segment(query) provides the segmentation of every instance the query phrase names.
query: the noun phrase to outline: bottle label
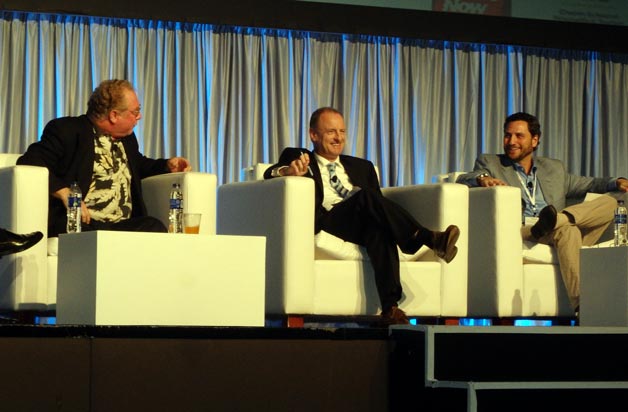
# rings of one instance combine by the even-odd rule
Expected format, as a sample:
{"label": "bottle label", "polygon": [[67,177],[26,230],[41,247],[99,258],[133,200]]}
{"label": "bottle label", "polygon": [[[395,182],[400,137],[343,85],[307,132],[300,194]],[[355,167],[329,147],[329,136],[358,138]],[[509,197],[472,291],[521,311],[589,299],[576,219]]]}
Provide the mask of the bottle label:
{"label": "bottle label", "polygon": [[615,214],[615,220],[614,220],[616,224],[625,224],[628,222],[628,218],[626,214]]}
{"label": "bottle label", "polygon": [[182,208],[182,204],[181,199],[170,199],[170,209],[180,209]]}
{"label": "bottle label", "polygon": [[68,199],[68,204],[69,208],[80,207],[80,198],[75,196],[70,196]]}

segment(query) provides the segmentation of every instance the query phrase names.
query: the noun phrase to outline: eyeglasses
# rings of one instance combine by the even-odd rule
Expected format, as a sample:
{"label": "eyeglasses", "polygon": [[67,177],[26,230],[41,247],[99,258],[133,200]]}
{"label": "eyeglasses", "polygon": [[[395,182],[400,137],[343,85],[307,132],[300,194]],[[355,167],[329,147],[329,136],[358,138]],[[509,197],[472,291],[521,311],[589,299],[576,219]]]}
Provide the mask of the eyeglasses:
{"label": "eyeglasses", "polygon": [[118,111],[120,113],[127,112],[127,111],[131,113],[133,116],[137,118],[141,113],[141,107],[137,108],[139,109],[131,110],[127,109],[119,110],[115,110]]}

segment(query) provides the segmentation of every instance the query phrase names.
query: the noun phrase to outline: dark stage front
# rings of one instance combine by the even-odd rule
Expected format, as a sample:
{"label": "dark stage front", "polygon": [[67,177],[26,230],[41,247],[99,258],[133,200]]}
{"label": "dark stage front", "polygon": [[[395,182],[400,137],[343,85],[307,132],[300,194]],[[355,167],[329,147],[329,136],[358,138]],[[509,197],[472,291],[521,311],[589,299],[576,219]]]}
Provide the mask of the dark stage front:
{"label": "dark stage front", "polygon": [[388,332],[384,329],[353,329],[323,330],[268,328],[102,327],[28,326],[6,325],[0,327],[0,408],[2,412],[86,411],[96,412],[153,411],[385,411],[388,407],[388,369],[389,349]]}
{"label": "dark stage front", "polygon": [[544,327],[508,327],[420,326],[384,328],[291,328],[107,327],[2,325],[0,329],[0,410],[5,411],[329,411],[568,411],[610,410],[628,400],[628,328]]}

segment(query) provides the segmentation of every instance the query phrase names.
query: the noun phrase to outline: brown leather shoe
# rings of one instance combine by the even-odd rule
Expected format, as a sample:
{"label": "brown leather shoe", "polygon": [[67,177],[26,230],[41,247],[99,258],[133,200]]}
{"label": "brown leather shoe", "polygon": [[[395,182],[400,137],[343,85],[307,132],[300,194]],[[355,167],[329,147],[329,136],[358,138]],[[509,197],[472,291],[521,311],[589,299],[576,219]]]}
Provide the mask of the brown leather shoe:
{"label": "brown leather shoe", "polygon": [[410,324],[409,320],[407,316],[404,311],[400,309],[396,306],[392,306],[392,307],[383,312],[382,312],[381,316],[384,323],[388,325],[399,324]]}
{"label": "brown leather shoe", "polygon": [[541,210],[538,221],[532,226],[531,231],[532,236],[537,240],[546,235],[552,231],[556,225],[557,219],[557,211],[554,206],[548,205]]}
{"label": "brown leather shoe", "polygon": [[432,243],[432,249],[439,258],[443,259],[446,263],[450,263],[453,260],[457,253],[458,249],[455,245],[460,235],[460,231],[458,227],[450,224],[444,232],[434,232]]}

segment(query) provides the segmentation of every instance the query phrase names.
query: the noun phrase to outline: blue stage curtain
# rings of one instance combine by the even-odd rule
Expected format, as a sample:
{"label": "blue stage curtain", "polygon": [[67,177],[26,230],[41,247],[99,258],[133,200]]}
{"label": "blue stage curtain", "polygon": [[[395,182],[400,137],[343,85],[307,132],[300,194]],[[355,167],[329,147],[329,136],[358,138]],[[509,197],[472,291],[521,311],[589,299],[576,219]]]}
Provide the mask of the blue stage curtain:
{"label": "blue stage curtain", "polygon": [[308,123],[310,113],[319,106],[334,106],[344,112],[349,136],[346,153],[371,159],[380,169],[383,186],[426,183],[439,173],[471,169],[478,152],[502,152],[502,124],[508,113],[525,110],[539,116],[543,132],[538,154],[563,159],[571,172],[588,175],[625,175],[628,146],[628,55],[510,46],[336,34],[170,22],[1,11],[0,20],[0,152],[22,152],[39,137],[46,122],[55,117],[84,114],[89,94],[100,81],[110,78],[126,78],[136,86],[144,117],[135,129],[145,154],[152,157],[187,156],[198,170],[216,173],[221,183],[239,180],[241,169],[257,162],[274,162],[284,146],[309,146]]}

